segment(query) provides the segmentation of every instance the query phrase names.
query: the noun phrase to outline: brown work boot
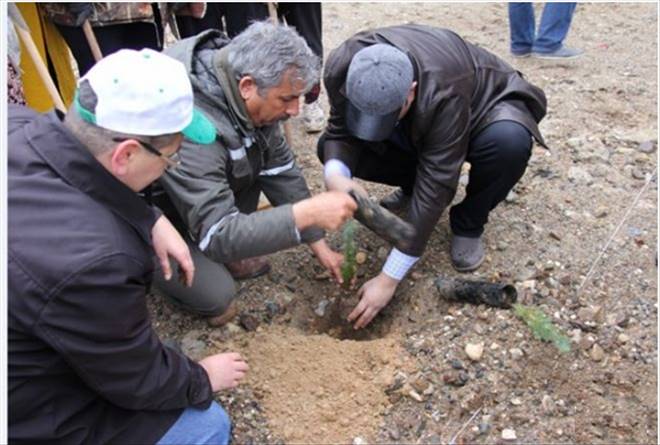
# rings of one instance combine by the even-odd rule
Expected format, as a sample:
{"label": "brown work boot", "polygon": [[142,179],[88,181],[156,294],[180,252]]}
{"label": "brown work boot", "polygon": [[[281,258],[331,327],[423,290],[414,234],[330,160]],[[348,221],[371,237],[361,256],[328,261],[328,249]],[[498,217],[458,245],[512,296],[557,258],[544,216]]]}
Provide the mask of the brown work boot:
{"label": "brown work boot", "polygon": [[263,257],[254,257],[241,260],[225,263],[225,265],[234,279],[237,280],[244,280],[258,277],[267,273],[270,271],[271,267],[268,261]]}
{"label": "brown work boot", "polygon": [[207,322],[209,326],[214,327],[221,327],[225,325],[231,321],[236,317],[238,310],[237,312],[236,306],[232,300],[229,306],[222,314],[215,316],[207,318]]}

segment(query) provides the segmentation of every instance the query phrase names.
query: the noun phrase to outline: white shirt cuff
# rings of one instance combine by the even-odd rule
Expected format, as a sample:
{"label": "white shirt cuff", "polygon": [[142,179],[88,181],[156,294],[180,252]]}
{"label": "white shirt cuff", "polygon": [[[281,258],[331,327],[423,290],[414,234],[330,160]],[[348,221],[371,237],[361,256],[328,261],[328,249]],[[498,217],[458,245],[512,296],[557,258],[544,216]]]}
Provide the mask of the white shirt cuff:
{"label": "white shirt cuff", "polygon": [[352,178],[351,172],[347,165],[341,161],[337,159],[330,159],[325,163],[324,168],[324,177],[327,178],[333,175],[340,175],[348,178]]}
{"label": "white shirt cuff", "polygon": [[403,253],[394,247],[390,253],[382,270],[382,272],[394,279],[400,281],[404,278],[407,273],[419,259],[419,257],[410,256]]}

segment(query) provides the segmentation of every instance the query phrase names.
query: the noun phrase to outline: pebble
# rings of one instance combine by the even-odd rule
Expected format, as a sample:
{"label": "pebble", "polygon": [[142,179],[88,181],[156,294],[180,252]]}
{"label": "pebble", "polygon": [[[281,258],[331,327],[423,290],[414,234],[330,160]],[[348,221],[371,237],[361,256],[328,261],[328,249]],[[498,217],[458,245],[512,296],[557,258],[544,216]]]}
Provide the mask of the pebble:
{"label": "pebble", "polygon": [[518,360],[523,357],[524,353],[523,352],[520,348],[511,348],[509,351],[510,354],[512,359],[517,360]]}
{"label": "pebble", "polygon": [[624,333],[622,333],[617,337],[617,341],[622,344],[623,344],[627,343],[630,339],[630,337]]}
{"label": "pebble", "polygon": [[569,181],[579,184],[585,185],[589,185],[593,183],[593,178],[591,174],[586,170],[575,166],[571,166],[568,171],[568,177]]}
{"label": "pebble", "polygon": [[607,216],[609,212],[608,208],[604,207],[599,207],[596,211],[594,215],[597,218],[603,218]]}
{"label": "pebble", "polygon": [[409,397],[418,402],[422,402],[423,401],[423,397],[416,391],[413,389],[411,389],[407,394]]}
{"label": "pebble", "polygon": [[503,241],[499,241],[498,243],[497,241],[496,249],[499,251],[504,251],[508,248],[508,244],[507,243]]}
{"label": "pebble", "polygon": [[542,397],[541,404],[542,408],[545,413],[547,414],[551,414],[554,410],[554,403],[551,397],[547,394],[546,394]]}
{"label": "pebble", "polygon": [[194,360],[199,360],[204,357],[205,353],[206,345],[204,342],[199,339],[203,333],[202,331],[198,330],[192,330],[185,335],[181,340],[181,350],[187,355]]}
{"label": "pebble", "polygon": [[519,398],[514,398],[510,400],[510,403],[515,406],[519,406],[522,405],[522,400]]}
{"label": "pebble", "polygon": [[508,441],[512,441],[517,439],[516,431],[514,429],[506,428],[502,430],[501,437],[504,440]]}
{"label": "pebble", "polygon": [[470,360],[475,361],[479,361],[483,354],[484,348],[484,344],[480,343],[476,344],[468,343],[465,347],[465,351]]}
{"label": "pebble", "polygon": [[388,254],[388,249],[384,247],[379,247],[377,251],[377,256],[380,260],[384,260],[387,258]]}
{"label": "pebble", "polygon": [[356,437],[352,440],[352,444],[355,445],[366,445],[367,443],[368,442],[364,439],[360,437]]}
{"label": "pebble", "polygon": [[259,321],[256,317],[248,313],[244,313],[239,316],[239,323],[247,332],[255,331],[259,325]]}
{"label": "pebble", "polygon": [[638,167],[634,167],[631,171],[631,175],[634,179],[641,180],[645,180],[646,178],[646,174],[643,169],[642,169]]}
{"label": "pebble", "polygon": [[443,381],[447,384],[453,386],[464,386],[469,380],[469,374],[464,371],[452,371],[443,375]]}
{"label": "pebble", "polygon": [[361,251],[357,253],[355,257],[356,263],[360,265],[365,263],[367,258],[367,254],[365,252]]}
{"label": "pebble", "polygon": [[314,311],[316,315],[320,317],[324,317],[327,306],[330,304],[330,301],[326,299],[320,301]]}
{"label": "pebble", "polygon": [[638,151],[649,154],[654,152],[656,149],[656,145],[654,141],[648,140],[647,141],[641,142],[637,148]]}
{"label": "pebble", "polygon": [[416,281],[420,280],[423,276],[423,274],[422,273],[417,271],[413,271],[410,276],[412,280]]}
{"label": "pebble", "polygon": [[604,357],[604,351],[600,345],[597,344],[599,343],[594,343],[593,347],[591,348],[590,355],[592,360],[598,362],[602,361]]}
{"label": "pebble", "polygon": [[233,323],[230,322],[225,325],[225,328],[230,335],[232,335],[237,334],[242,332],[242,330],[237,324]]}

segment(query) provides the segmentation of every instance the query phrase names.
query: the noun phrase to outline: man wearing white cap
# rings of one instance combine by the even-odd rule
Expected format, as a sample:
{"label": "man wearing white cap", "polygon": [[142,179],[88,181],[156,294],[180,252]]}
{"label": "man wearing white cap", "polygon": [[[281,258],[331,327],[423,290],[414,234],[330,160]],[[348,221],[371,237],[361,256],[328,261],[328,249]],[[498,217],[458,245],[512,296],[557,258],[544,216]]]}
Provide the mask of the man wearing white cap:
{"label": "man wearing white cap", "polygon": [[[9,107],[8,146],[8,351],[9,440],[13,443],[227,443],[230,432],[229,417],[213,399],[213,392],[236,386],[248,367],[237,353],[216,354],[196,362],[162,344],[151,325],[144,300],[152,279],[154,247],[178,260],[190,260],[185,244],[166,219],[135,194],[178,163],[178,149],[184,138],[206,145],[216,137],[213,125],[193,107],[192,89],[182,63],[151,50],[122,50],[101,60],[80,80],[75,100],[66,117],[56,112],[41,115],[20,106]],[[192,282],[192,270],[188,264],[187,282]]]}
{"label": "man wearing white cap", "polygon": [[418,25],[403,25],[364,31],[350,38],[330,54],[325,67],[324,80],[331,106],[331,112],[327,127],[318,144],[319,159],[324,163],[326,184],[330,190],[362,190],[352,177],[399,187],[392,195],[380,202],[384,206],[403,213],[416,230],[415,237],[405,250],[393,249],[379,274],[360,289],[361,301],[349,317],[357,328],[366,326],[391,299],[399,283],[422,254],[441,214],[454,198],[463,162],[468,161],[471,167],[465,200],[450,209],[452,266],[461,273],[479,268],[485,257],[485,251],[481,238],[491,210],[504,199],[525,171],[534,140],[545,146],[537,124],[545,116],[546,100],[543,91],[525,80],[520,73],[493,54],[464,40],[450,30]]}

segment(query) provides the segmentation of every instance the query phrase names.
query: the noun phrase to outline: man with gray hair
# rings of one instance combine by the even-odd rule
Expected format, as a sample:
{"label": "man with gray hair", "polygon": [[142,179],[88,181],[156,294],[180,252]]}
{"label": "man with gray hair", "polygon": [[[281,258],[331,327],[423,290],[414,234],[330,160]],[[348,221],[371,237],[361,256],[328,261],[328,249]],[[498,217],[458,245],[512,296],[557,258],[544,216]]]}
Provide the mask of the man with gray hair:
{"label": "man with gray hair", "polygon": [[318,156],[324,164],[326,184],[329,190],[356,190],[366,193],[351,177],[397,186],[397,191],[380,202],[386,208],[404,213],[416,230],[415,238],[404,250],[393,249],[379,274],[359,288],[361,300],[349,317],[357,329],[366,326],[391,299],[399,283],[422,254],[441,214],[454,198],[463,162],[468,161],[471,166],[465,200],[451,208],[449,217],[452,235],[450,256],[454,268],[463,273],[479,267],[486,256],[481,238],[491,210],[504,199],[525,171],[534,140],[545,146],[537,124],[546,114],[546,99],[542,90],[526,81],[520,73],[490,52],[467,42],[450,30],[412,24],[364,31],[350,38],[331,53],[325,67],[324,80],[331,107],[328,125],[318,144]]}
{"label": "man with gray hair", "polygon": [[[202,145],[215,140],[214,126],[193,107],[193,92],[183,64],[154,50],[121,50],[99,61],[80,81],[73,104],[66,116],[54,111],[44,115],[14,104],[8,108],[8,426],[10,443],[138,443],[142,444],[227,443],[231,435],[228,414],[213,400],[213,392],[235,387],[248,369],[239,353],[211,354],[198,362],[163,344],[152,327],[145,301],[154,271],[153,249],[160,249],[178,259],[190,260],[185,243],[163,216],[145,203],[137,194],[179,161],[179,148],[183,137]],[[194,279],[189,269],[188,282]]]}
{"label": "man with gray hair", "polygon": [[[216,126],[217,136],[210,149],[188,141],[182,144],[182,165],[177,169],[166,173],[160,181],[165,193],[155,193],[156,202],[187,235],[196,267],[196,279],[191,288],[157,279],[157,284],[164,293],[189,310],[208,317],[211,326],[221,325],[235,314],[231,303],[236,293],[235,279],[252,278],[267,272],[270,266],[259,256],[307,243],[319,261],[340,282],[342,255],[331,250],[325,242],[323,229],[335,230],[355,211],[356,203],[345,192],[326,192],[311,198],[307,185],[281,132],[279,122],[299,113],[300,98],[318,81],[319,60],[293,28],[266,22],[255,22],[229,42],[220,32],[211,30],[181,41],[167,50],[168,54],[183,62],[187,68],[195,93],[195,101]],[[256,212],[261,191],[275,207]]]}

